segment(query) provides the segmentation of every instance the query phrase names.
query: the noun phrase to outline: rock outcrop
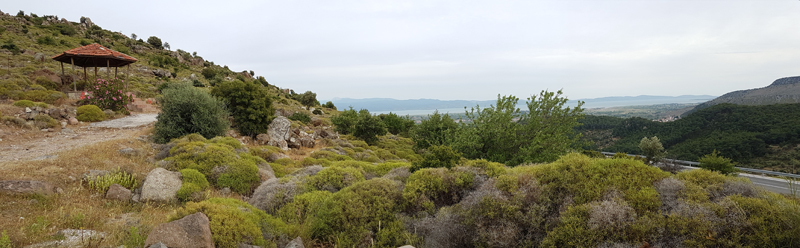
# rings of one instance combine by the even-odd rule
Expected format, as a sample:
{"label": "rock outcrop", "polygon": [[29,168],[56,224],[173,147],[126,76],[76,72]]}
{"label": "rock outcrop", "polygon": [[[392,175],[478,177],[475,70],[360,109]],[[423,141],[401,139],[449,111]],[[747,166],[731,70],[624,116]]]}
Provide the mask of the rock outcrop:
{"label": "rock outcrop", "polygon": [[32,180],[5,180],[0,182],[0,193],[5,194],[38,194],[47,195],[56,193],[54,186],[48,183],[40,181]]}
{"label": "rock outcrop", "polygon": [[149,247],[154,244],[161,243],[167,247],[174,248],[211,248],[215,247],[213,241],[208,217],[201,212],[198,212],[184,217],[178,220],[156,226],[149,234],[145,242],[145,247]]}
{"label": "rock outcrop", "polygon": [[105,198],[108,199],[121,201],[126,202],[131,200],[132,196],[132,192],[128,189],[118,184],[112,184],[109,188],[106,194]]}
{"label": "rock outcrop", "polygon": [[140,200],[143,201],[149,201],[168,202],[177,200],[176,195],[182,184],[180,172],[174,172],[161,168],[156,168],[149,172],[143,183]]}
{"label": "rock outcrop", "polygon": [[60,236],[64,239],[53,241],[49,241],[41,243],[25,246],[25,248],[40,248],[63,247],[93,247],[106,237],[105,233],[92,230],[84,230],[68,229],[64,229],[55,234],[56,236]]}

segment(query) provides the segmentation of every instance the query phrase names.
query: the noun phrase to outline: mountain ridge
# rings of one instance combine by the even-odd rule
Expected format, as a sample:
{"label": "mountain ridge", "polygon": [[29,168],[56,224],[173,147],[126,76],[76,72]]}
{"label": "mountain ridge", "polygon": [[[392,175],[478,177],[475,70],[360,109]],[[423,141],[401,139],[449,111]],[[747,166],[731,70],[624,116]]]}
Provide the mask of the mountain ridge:
{"label": "mountain ridge", "polygon": [[789,103],[800,103],[800,76],[794,76],[790,77],[785,77],[777,79],[767,86],[759,88],[733,91],[697,106],[683,115],[684,116],[701,109],[707,108],[718,104],[725,103],[744,105],[763,105]]}

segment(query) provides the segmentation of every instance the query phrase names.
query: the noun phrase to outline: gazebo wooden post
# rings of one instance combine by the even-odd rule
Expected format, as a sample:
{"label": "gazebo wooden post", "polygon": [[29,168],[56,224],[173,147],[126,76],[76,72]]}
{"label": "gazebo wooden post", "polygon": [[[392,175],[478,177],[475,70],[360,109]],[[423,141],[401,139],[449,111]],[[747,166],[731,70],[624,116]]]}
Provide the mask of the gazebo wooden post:
{"label": "gazebo wooden post", "polygon": [[88,86],[88,80],[89,82],[88,76],[87,69],[86,67],[82,68],[84,69],[84,79],[86,82]]}
{"label": "gazebo wooden post", "polygon": [[115,73],[114,74],[116,80],[117,77],[117,71],[118,67],[115,67]]}
{"label": "gazebo wooden post", "polygon": [[130,64],[128,64],[127,67],[127,71],[125,81],[125,87],[127,90],[128,86],[128,82],[130,71]]}
{"label": "gazebo wooden post", "polygon": [[98,75],[98,69],[95,65],[94,69],[95,79],[97,79]]}
{"label": "gazebo wooden post", "polygon": [[[70,61],[72,65],[73,75],[75,70],[74,58],[70,58]],[[73,80],[74,91],[78,92],[77,91],[77,90],[76,86],[77,82],[76,80]]]}
{"label": "gazebo wooden post", "polygon": [[107,76],[110,77],[110,60],[107,59],[106,62],[107,60],[107,69],[106,67],[107,71]]}

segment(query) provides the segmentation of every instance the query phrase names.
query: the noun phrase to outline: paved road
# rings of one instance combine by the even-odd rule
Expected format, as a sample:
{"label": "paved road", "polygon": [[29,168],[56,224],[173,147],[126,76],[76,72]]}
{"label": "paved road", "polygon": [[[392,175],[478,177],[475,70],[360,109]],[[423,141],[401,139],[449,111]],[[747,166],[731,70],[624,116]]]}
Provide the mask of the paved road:
{"label": "paved road", "polygon": [[[752,183],[766,190],[777,193],[784,194],[793,194],[791,189],[788,180],[771,177],[751,174],[745,173],[739,173],[738,176],[748,178]],[[800,180],[793,182],[793,186],[796,190],[794,192],[796,196],[800,197]],[[700,169],[696,167],[682,166],[686,169]]]}
{"label": "paved road", "polygon": [[138,114],[136,115],[128,116],[126,117],[112,120],[93,123],[90,125],[93,127],[118,128],[133,128],[142,126],[147,125],[156,121],[157,114]]}

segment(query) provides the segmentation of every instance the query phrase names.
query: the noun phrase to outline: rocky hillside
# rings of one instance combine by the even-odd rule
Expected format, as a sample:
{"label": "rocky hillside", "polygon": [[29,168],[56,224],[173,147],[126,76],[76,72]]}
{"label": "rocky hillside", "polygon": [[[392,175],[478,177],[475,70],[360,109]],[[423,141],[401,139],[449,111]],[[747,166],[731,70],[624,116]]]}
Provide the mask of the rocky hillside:
{"label": "rocky hillside", "polygon": [[800,75],[793,77],[788,77],[777,79],[773,83],[766,87],[753,89],[734,91],[723,95],[717,98],[699,105],[692,110],[684,114],[684,116],[701,109],[723,103],[728,103],[744,105],[764,105],[786,103],[800,103]]}

